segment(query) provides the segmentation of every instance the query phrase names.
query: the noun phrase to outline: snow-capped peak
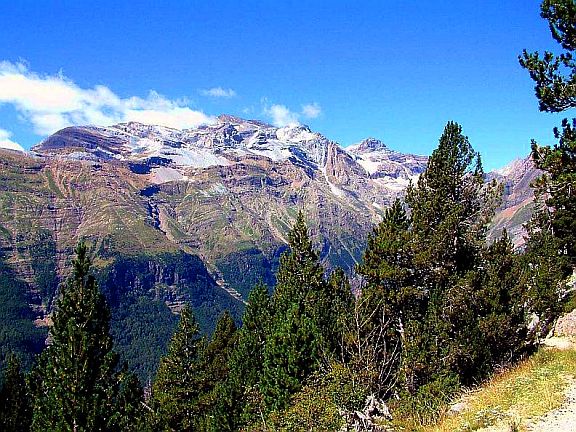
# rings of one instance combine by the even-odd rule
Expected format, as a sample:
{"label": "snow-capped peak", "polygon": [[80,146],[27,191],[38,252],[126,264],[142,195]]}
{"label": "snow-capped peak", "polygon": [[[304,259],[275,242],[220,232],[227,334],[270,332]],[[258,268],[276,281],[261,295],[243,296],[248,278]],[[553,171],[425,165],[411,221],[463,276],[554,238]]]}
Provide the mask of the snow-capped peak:
{"label": "snow-capped peak", "polygon": [[525,158],[519,158],[515,159],[504,167],[494,170],[495,173],[504,177],[507,177],[514,173],[518,171],[523,170],[523,168],[528,162],[530,158],[529,157]]}
{"label": "snow-capped peak", "polygon": [[365,139],[359,143],[351,145],[347,147],[347,152],[355,154],[360,154],[381,151],[389,151],[388,147],[380,140],[375,138],[370,137]]}

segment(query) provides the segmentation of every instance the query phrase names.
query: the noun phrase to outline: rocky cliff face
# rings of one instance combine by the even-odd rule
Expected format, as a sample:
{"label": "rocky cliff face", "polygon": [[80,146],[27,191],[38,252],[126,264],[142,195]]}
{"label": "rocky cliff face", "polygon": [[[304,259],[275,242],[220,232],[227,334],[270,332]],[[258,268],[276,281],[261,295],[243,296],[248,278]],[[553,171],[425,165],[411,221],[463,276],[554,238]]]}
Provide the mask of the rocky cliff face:
{"label": "rocky cliff face", "polygon": [[536,169],[530,157],[522,159],[517,159],[502,169],[494,171],[488,175],[489,179],[495,179],[503,185],[503,192],[502,203],[495,216],[488,238],[493,239],[500,235],[503,229],[507,230],[510,236],[517,247],[521,247],[524,245],[526,232],[523,226],[531,217],[534,205],[534,195],[530,184],[543,173]]}

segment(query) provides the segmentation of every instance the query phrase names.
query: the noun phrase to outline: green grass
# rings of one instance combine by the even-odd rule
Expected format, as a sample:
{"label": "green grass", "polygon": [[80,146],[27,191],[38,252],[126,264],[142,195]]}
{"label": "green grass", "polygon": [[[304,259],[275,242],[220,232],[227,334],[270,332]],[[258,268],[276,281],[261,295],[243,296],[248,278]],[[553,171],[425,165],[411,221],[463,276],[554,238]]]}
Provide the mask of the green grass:
{"label": "green grass", "polygon": [[564,401],[566,389],[576,373],[576,350],[541,349],[537,353],[513,367],[495,376],[489,381],[477,389],[463,394],[460,399],[466,406],[459,414],[451,415],[446,411],[441,414],[439,422],[433,425],[423,425],[410,418],[401,419],[398,423],[402,430],[443,432],[472,431],[491,426],[503,431],[527,431],[526,427],[529,422],[560,406]]}
{"label": "green grass", "polygon": [[62,192],[57,185],[52,175],[51,171],[47,170],[46,170],[45,174],[48,182],[49,189],[53,192],[54,192],[57,197],[61,198],[65,198],[64,194]]}

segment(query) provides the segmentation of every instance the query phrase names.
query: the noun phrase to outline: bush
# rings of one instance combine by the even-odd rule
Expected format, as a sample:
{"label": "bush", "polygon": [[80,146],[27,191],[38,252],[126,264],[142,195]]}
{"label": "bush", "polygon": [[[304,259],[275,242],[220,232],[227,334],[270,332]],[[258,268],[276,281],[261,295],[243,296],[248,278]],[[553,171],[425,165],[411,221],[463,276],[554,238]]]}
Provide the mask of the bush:
{"label": "bush", "polygon": [[306,385],[292,397],[290,405],[284,411],[273,413],[270,417],[268,426],[274,429],[289,431],[332,430],[339,430],[344,424],[343,411],[352,411],[362,408],[367,395],[364,387],[359,385],[352,370],[345,365],[337,363],[331,365],[328,372],[317,372],[310,377]]}

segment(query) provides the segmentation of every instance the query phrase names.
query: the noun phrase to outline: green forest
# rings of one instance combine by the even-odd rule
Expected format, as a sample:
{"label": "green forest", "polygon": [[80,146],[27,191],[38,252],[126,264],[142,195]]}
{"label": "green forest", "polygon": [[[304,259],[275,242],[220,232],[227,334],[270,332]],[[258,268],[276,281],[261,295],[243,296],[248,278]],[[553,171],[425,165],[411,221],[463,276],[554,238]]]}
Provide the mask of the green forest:
{"label": "green forest", "polygon": [[[434,422],[440,411],[461,389],[483,382],[497,369],[531,355],[562,312],[576,307],[576,299],[566,283],[576,263],[576,119],[564,120],[554,132],[557,142],[552,148],[532,142],[532,159],[543,174],[533,185],[537,206],[527,226],[526,247],[517,252],[505,231],[492,244],[486,241],[486,231],[503,194],[497,182],[486,182],[480,154],[474,150],[461,125],[448,121],[424,173],[408,188],[404,201],[396,200],[372,232],[357,270],[362,286],[354,292],[344,270],[326,271],[315,248],[303,212],[299,213],[288,237],[290,247],[281,257],[271,295],[266,280],[253,285],[238,328],[230,312],[222,313],[211,336],[203,335],[191,304],[183,306],[168,346],[151,381],[142,383],[127,364],[122,364],[114,346],[126,338],[138,338],[138,334],[113,334],[110,308],[93,272],[87,245],[79,242],[71,272],[55,308],[48,346],[28,365],[16,355],[6,354],[0,396],[0,431],[194,431],[341,430],[363,422],[357,413],[370,401],[393,428],[395,419],[412,416],[422,425]],[[565,51],[560,55],[523,52],[518,60],[534,80],[541,111],[557,112],[576,107],[576,4],[571,0],[544,0],[541,16],[548,20],[553,37]],[[14,309],[3,321],[0,338],[13,341],[9,348],[16,353],[20,341],[14,335],[26,333],[39,346],[44,336]],[[8,287],[0,299],[3,310],[18,302],[18,288],[4,267],[0,267],[0,284]],[[132,313],[153,316],[162,305],[135,301],[119,320],[129,320]],[[133,356],[159,356],[163,353],[143,351]],[[168,328],[174,323],[169,321],[159,325]]]}

